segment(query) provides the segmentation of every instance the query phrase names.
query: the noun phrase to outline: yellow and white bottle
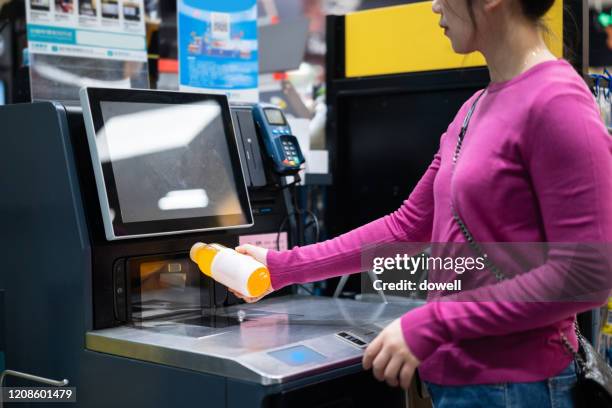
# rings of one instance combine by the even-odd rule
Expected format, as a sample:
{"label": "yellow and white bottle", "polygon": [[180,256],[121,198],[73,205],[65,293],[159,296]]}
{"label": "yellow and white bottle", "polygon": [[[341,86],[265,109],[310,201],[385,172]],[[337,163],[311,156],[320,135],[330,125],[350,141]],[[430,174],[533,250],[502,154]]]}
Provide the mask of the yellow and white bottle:
{"label": "yellow and white bottle", "polygon": [[266,266],[249,256],[241,254],[232,249],[219,244],[205,244],[200,242],[193,245],[190,251],[190,259],[197,264],[202,272],[216,281],[240,293],[249,297],[259,297],[265,294],[271,286],[270,274]]}

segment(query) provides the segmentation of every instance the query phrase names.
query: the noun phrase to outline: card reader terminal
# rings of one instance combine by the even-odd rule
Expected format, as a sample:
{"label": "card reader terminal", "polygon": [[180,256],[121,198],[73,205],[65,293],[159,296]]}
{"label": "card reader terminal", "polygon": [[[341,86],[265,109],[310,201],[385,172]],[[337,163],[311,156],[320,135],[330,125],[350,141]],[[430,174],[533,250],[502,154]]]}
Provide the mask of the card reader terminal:
{"label": "card reader terminal", "polygon": [[261,104],[256,104],[253,108],[253,115],[256,122],[269,157],[273,164],[276,171],[281,174],[293,174],[298,172],[305,160],[299,145],[298,139],[294,136],[283,112],[278,108],[273,105]]}

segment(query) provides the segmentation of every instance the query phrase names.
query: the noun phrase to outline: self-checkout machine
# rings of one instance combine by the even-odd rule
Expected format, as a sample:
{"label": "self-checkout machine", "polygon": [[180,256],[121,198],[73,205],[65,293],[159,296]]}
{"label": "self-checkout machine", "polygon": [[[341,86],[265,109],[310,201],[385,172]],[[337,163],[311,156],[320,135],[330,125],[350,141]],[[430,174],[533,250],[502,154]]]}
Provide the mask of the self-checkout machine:
{"label": "self-checkout machine", "polygon": [[[89,89],[82,92],[83,109],[51,101],[0,107],[2,125],[0,178],[4,268],[0,282],[5,291],[7,368],[58,379],[67,378],[77,389],[78,406],[206,406],[210,407],[368,405],[403,406],[404,393],[377,382],[360,364],[364,348],[386,324],[406,312],[408,306],[294,295],[289,291],[251,305],[243,304],[202,274],[187,254],[196,241],[217,242],[233,248],[245,236],[277,232],[288,212],[286,192],[265,159],[267,146],[257,132],[252,107],[238,106],[231,110],[224,96],[153,91]],[[291,153],[277,113],[263,114],[277,128],[281,164]]]}

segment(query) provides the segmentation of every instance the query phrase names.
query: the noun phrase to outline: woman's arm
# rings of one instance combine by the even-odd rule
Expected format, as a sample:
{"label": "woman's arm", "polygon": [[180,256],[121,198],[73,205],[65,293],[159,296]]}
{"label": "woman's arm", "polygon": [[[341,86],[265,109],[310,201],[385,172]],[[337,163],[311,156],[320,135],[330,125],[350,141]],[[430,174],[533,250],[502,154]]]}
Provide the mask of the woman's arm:
{"label": "woman's arm", "polygon": [[267,255],[267,264],[271,274],[272,284],[275,290],[291,284],[316,281],[347,274],[363,272],[361,261],[364,248],[380,244],[402,241],[419,242],[430,242],[433,219],[433,185],[440,163],[440,155],[436,154],[433,161],[409,197],[396,212],[328,241],[303,247],[296,247],[287,251],[269,251]]}
{"label": "woman's arm", "polygon": [[[604,303],[612,287],[612,142],[601,122],[588,91],[559,95],[542,103],[541,111],[533,116],[540,120],[530,128],[529,140],[525,140],[524,157],[540,206],[544,231],[550,246],[547,262],[538,268],[502,283],[462,293],[452,297],[452,301],[432,302],[403,316],[401,322],[405,340],[412,351],[422,361],[431,355],[441,344],[467,339],[495,336],[524,331],[553,324],[577,313],[591,309]],[[567,246],[553,243],[581,243],[572,250]]]}

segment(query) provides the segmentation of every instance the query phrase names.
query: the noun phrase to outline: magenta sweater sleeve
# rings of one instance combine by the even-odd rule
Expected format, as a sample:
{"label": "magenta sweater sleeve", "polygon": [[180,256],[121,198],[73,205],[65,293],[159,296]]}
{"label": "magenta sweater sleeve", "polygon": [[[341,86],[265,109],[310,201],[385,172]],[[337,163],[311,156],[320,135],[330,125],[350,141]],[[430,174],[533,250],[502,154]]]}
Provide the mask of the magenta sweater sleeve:
{"label": "magenta sweater sleeve", "polygon": [[277,290],[290,284],[311,282],[352,273],[363,272],[361,261],[364,248],[381,244],[400,241],[421,242],[429,242],[431,235],[433,216],[433,183],[439,167],[440,158],[438,153],[417,186],[398,211],[338,237],[324,242],[302,247],[296,247],[288,251],[268,251],[267,262],[271,276],[273,289]]}
{"label": "magenta sweater sleeve", "polygon": [[[588,92],[567,92],[537,105],[541,111],[533,113],[534,123],[528,125],[529,133],[524,135],[523,157],[539,201],[545,235],[548,242],[595,243],[608,244],[608,251],[587,252],[576,260],[575,253],[558,249],[550,249],[547,263],[538,268],[501,283],[458,294],[452,301],[432,302],[403,316],[401,321],[405,339],[413,352],[421,361],[426,360],[441,344],[469,339],[520,332],[556,323],[576,313],[591,309],[605,302],[612,286],[612,277],[609,245],[612,241],[612,141],[598,116]],[[568,299],[574,296],[585,301],[578,302],[544,300]],[[526,296],[539,302],[525,301]]]}

